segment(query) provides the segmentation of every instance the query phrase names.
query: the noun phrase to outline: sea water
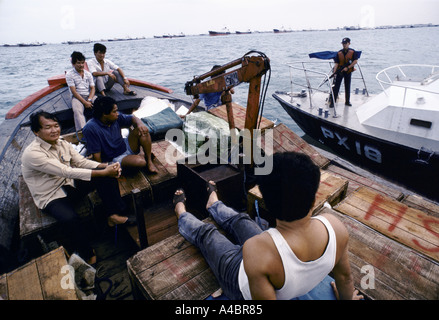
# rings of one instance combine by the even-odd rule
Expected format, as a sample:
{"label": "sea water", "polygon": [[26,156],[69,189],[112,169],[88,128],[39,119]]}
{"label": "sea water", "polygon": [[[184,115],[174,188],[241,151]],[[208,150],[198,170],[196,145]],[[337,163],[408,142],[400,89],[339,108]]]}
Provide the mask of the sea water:
{"label": "sea water", "polygon": [[[272,96],[275,91],[291,91],[290,74],[287,63],[299,61],[310,61],[308,54],[319,51],[337,51],[341,49],[341,39],[348,36],[351,40],[351,48],[362,51],[360,62],[369,93],[379,93],[381,88],[375,78],[376,74],[383,69],[397,64],[426,64],[439,65],[439,27],[434,27],[421,28],[346,31],[308,31],[278,34],[270,33],[258,33],[212,37],[207,35],[187,36],[183,38],[149,38],[138,40],[101,42],[107,46],[107,58],[119,65],[128,77],[142,80],[168,87],[178,94],[185,95],[184,84],[195,76],[206,73],[216,64],[222,65],[241,57],[248,52],[253,50],[263,52],[271,60],[271,75],[264,106],[264,116],[272,121],[284,123],[300,135],[304,134]],[[52,76],[62,74],[71,68],[70,56],[73,51],[80,51],[88,58],[93,58],[93,43],[71,45],[65,44],[49,44],[37,47],[0,47],[0,124],[9,109],[31,94],[47,86],[47,79]],[[242,84],[235,88],[233,101],[244,106],[247,100],[248,84]],[[353,81],[352,88],[363,87],[363,83]]]}

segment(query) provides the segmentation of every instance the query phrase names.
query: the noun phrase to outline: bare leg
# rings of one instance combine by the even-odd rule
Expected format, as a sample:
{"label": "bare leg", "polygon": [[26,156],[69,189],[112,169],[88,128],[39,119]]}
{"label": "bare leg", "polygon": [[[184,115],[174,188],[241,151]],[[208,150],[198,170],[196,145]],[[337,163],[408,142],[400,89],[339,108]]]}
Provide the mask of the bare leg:
{"label": "bare leg", "polygon": [[[157,173],[157,169],[154,165],[152,161],[151,154],[151,145],[152,143],[150,134],[141,135],[137,129],[133,129],[130,133],[128,137],[129,144],[132,151],[136,153],[140,151],[141,146],[144,152],[144,156],[136,155],[135,157],[140,157],[144,160],[139,159],[135,160],[133,157],[135,156],[128,156],[123,159],[122,165],[132,166],[137,167],[147,167],[149,171],[153,173]],[[126,161],[124,160],[129,157],[131,157]]]}

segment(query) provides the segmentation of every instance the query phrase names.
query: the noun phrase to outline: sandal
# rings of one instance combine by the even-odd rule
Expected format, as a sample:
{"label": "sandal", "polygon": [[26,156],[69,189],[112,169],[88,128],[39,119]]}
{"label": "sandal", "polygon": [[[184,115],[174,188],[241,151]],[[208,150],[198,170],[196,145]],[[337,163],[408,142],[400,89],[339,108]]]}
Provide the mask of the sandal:
{"label": "sandal", "polygon": [[173,201],[173,205],[175,206],[179,203],[182,202],[185,206],[186,204],[186,196],[183,189],[177,189],[176,192],[179,190],[183,191],[181,192],[183,193],[179,194],[174,193]]}
{"label": "sandal", "polygon": [[214,181],[208,181],[206,185],[208,196],[209,198],[211,194],[213,192],[218,192],[217,189],[217,187]]}

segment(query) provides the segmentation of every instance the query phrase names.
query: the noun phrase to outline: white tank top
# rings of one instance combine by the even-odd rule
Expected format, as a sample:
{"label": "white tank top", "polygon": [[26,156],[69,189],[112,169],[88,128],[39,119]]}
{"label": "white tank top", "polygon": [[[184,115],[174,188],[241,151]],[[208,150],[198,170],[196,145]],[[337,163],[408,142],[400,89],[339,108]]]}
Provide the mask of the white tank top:
{"label": "white tank top", "polygon": [[[265,232],[268,232],[272,238],[281,257],[285,273],[285,281],[283,287],[275,292],[278,300],[288,300],[306,294],[325,278],[332,270],[335,264],[336,252],[336,238],[335,233],[329,221],[324,216],[317,216],[311,218],[320,220],[325,226],[329,235],[329,239],[325,250],[321,257],[313,261],[305,262],[298,259],[286,241],[278,230],[274,228],[270,228]],[[244,265],[242,260],[240,267],[238,278],[240,290],[243,296],[246,300],[252,300],[247,277],[244,269]]]}

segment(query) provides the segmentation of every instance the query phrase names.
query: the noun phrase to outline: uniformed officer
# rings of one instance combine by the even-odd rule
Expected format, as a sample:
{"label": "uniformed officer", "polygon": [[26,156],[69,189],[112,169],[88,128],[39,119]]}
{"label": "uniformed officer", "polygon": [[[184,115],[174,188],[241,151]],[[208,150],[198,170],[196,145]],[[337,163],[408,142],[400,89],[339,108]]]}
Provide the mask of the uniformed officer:
{"label": "uniformed officer", "polygon": [[335,64],[333,70],[336,74],[334,82],[333,87],[334,100],[330,97],[330,107],[334,107],[332,103],[337,100],[340,87],[342,81],[344,78],[345,92],[345,106],[353,106],[350,102],[351,73],[356,70],[354,67],[358,61],[358,56],[357,52],[353,49],[349,48],[350,44],[350,38],[343,38],[342,40],[343,50],[338,51],[337,55],[334,60]]}

